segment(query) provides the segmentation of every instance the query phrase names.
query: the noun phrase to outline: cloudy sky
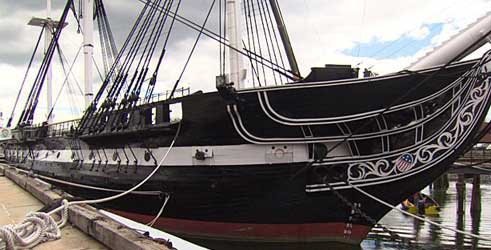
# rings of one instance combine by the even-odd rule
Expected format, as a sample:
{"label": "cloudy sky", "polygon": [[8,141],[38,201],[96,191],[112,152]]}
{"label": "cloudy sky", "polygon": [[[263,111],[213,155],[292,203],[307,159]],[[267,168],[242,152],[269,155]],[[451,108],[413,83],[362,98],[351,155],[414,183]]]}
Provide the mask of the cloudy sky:
{"label": "cloudy sky", "polygon": [[[402,69],[434,47],[491,10],[491,0],[337,0],[281,0],[280,4],[302,74],[307,76],[310,67],[333,63],[351,64],[363,68],[369,68],[381,74],[397,71]],[[8,119],[39,32],[39,28],[26,25],[32,16],[46,17],[45,0],[0,0],[1,5],[0,12],[0,74],[2,78],[2,91],[0,91],[0,111],[4,113],[4,118]],[[192,91],[202,90],[213,91],[215,84],[215,77],[218,73],[217,45],[214,41],[205,38],[200,41],[197,50],[182,81],[183,86],[191,86]],[[182,26],[178,26],[169,48],[174,53],[169,53],[169,63],[163,68],[167,73],[159,81],[159,91],[170,89],[176,79],[175,75],[182,68],[183,58],[197,34]],[[142,5],[138,0],[114,0],[105,2],[109,17],[118,45],[121,45]],[[76,81],[70,78],[71,88],[62,91],[57,105],[55,120],[61,120],[77,116],[82,109],[71,106],[81,107],[83,102],[76,84],[82,85],[81,71],[82,59],[79,55],[74,68],[74,74]],[[62,35],[61,47],[69,61],[73,61],[82,41],[74,17],[69,17],[69,24]],[[182,14],[197,22],[201,23],[211,0],[183,1]],[[54,65],[54,96],[58,95],[60,86],[64,79],[60,66]],[[64,4],[63,0],[53,0],[53,19],[57,19]],[[37,114],[38,121],[42,120],[46,112],[45,98],[42,94]],[[37,68],[33,67],[26,85],[28,90]],[[94,90],[98,88],[101,81],[95,74]],[[100,57],[96,55],[95,59],[99,67],[103,66]],[[18,107],[18,111],[25,105],[22,97]],[[212,20],[211,25],[216,24],[216,20]],[[98,44],[96,36],[96,53]]]}

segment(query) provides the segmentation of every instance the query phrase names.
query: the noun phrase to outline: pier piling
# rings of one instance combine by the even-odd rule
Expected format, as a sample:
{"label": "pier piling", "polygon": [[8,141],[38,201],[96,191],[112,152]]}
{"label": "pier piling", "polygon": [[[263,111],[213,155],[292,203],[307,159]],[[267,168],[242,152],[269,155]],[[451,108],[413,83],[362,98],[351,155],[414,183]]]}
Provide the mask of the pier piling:
{"label": "pier piling", "polygon": [[464,174],[458,174],[458,178],[456,183],[457,197],[457,215],[461,215],[465,214],[465,179]]}
{"label": "pier piling", "polygon": [[481,208],[481,199],[480,180],[480,175],[477,174],[473,176],[473,183],[472,190],[471,205],[470,212],[472,217],[479,216],[480,216]]}
{"label": "pier piling", "polygon": [[444,190],[448,189],[449,185],[448,175],[445,173],[436,180],[434,181],[433,185],[433,189],[438,190]]}

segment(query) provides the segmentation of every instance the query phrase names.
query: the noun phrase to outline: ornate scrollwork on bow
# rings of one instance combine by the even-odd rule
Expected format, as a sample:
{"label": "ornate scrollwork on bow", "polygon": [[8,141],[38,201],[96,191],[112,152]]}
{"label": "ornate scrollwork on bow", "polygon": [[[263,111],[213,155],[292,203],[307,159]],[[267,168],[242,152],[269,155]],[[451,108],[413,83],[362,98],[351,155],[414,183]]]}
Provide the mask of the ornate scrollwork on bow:
{"label": "ornate scrollwork on bow", "polygon": [[[469,132],[469,128],[474,124],[479,117],[478,112],[484,112],[479,110],[482,106],[484,100],[487,100],[490,84],[489,78],[487,79],[481,79],[476,82],[474,78],[474,86],[470,91],[468,95],[468,100],[461,106],[459,112],[453,116],[453,126],[440,134],[436,139],[430,141],[425,145],[407,152],[400,153],[383,159],[379,159],[375,161],[360,162],[349,164],[347,172],[348,176],[348,180],[353,181],[376,178],[386,178],[391,176],[404,174],[404,173],[418,170],[427,166],[438,159],[441,155],[449,150],[453,150],[462,143]],[[414,157],[414,162],[411,162],[411,166],[402,170],[397,168],[397,162],[405,153]],[[472,81],[470,78],[468,81]]]}

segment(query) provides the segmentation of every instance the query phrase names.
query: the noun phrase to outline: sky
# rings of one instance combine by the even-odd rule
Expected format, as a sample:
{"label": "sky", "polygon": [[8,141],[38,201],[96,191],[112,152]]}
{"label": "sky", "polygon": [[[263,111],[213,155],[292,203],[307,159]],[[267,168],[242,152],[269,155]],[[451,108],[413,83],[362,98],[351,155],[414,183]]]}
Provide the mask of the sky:
{"label": "sky", "polygon": [[[318,67],[327,64],[349,64],[362,68],[369,68],[373,71],[382,74],[398,71],[403,69],[442,42],[491,10],[491,0],[376,0],[281,0],[280,5],[302,75],[307,75],[312,67]],[[32,16],[46,17],[45,0],[30,1],[0,0],[1,5],[0,14],[0,72],[2,78],[2,91],[0,91],[0,112],[4,113],[5,121],[9,117],[40,30],[26,24]],[[211,91],[215,90],[215,76],[218,75],[217,42],[202,37],[182,81],[182,86],[191,86],[191,93],[198,90]],[[82,110],[83,102],[77,84],[82,88],[82,59],[80,55],[75,61],[73,75],[69,80],[71,89],[59,90],[65,78],[59,65],[54,65],[54,96],[60,95],[55,108],[55,121],[78,117]],[[175,75],[182,69],[183,62],[182,55],[186,55],[197,34],[179,24],[169,47],[168,63],[161,69],[166,72],[159,80],[159,92],[171,88],[176,79]],[[137,0],[120,0],[105,2],[110,23],[116,38],[117,45],[121,46],[136,16],[143,5]],[[69,62],[74,60],[82,41],[74,18],[70,16],[61,40],[61,46]],[[183,1],[181,14],[201,24],[211,0]],[[36,72],[41,55],[37,55],[35,63],[30,73],[16,111],[17,117],[24,104],[25,96]],[[46,96],[42,93],[35,119],[40,123],[46,115]],[[61,0],[53,0],[52,17],[57,19],[65,2]],[[100,68],[103,64],[98,56],[98,38],[96,34],[95,41],[95,60]],[[98,89],[101,79],[95,74],[94,89]],[[216,19],[210,22],[210,29],[216,29]]]}

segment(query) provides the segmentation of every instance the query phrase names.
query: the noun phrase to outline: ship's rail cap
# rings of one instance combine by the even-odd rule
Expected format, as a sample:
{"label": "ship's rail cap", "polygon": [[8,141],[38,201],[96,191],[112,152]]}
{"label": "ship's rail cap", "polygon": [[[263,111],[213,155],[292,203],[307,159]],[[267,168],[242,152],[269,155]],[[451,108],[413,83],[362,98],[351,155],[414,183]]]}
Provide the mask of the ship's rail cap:
{"label": "ship's rail cap", "polygon": [[[146,104],[168,100],[170,95],[172,91],[171,90],[167,90],[164,92],[158,93],[150,95],[149,101],[145,101],[144,99],[140,98],[138,100],[138,106]],[[175,90],[173,98],[183,97],[186,96],[190,95],[190,87],[182,87]]]}

